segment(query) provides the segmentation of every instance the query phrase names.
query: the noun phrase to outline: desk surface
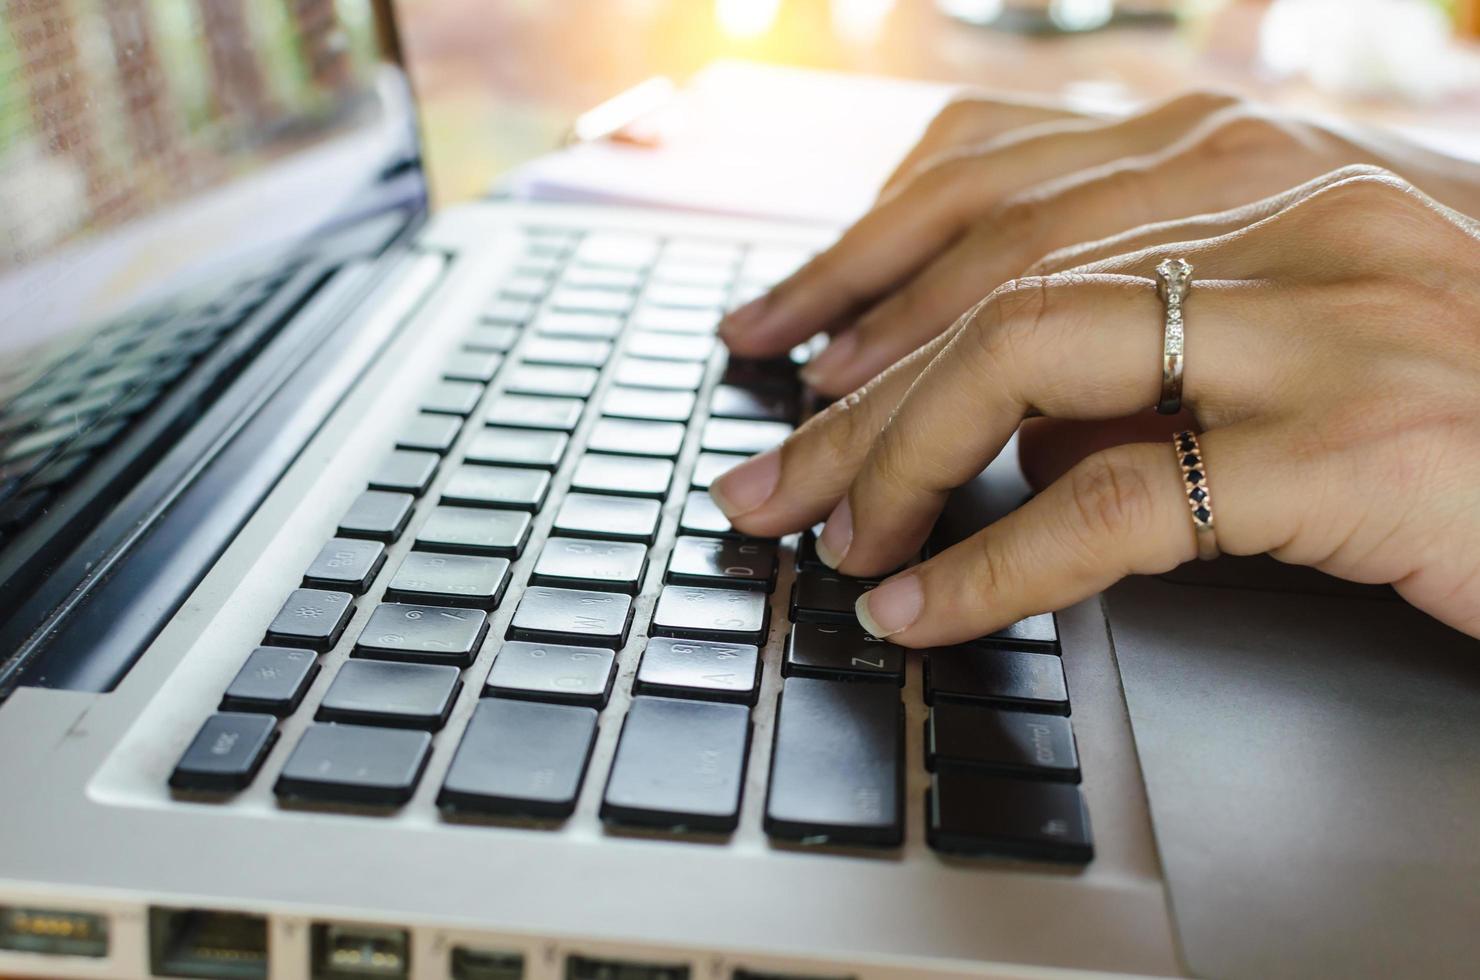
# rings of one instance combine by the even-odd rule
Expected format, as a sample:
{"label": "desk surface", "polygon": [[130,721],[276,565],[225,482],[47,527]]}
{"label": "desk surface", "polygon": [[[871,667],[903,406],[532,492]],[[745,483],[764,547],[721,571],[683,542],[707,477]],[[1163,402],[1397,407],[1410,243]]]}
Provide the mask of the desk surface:
{"label": "desk surface", "polygon": [[1302,81],[1274,81],[1262,75],[1256,57],[1258,28],[1267,5],[1261,0],[1235,0],[1176,28],[1118,28],[1062,38],[1034,39],[960,24],[942,15],[930,0],[901,0],[876,24],[848,20],[829,11],[887,9],[889,4],[788,0],[771,30],[749,41],[726,35],[716,20],[714,3],[685,0],[620,3],[598,0],[489,4],[481,0],[401,0],[402,31],[423,108],[429,165],[439,205],[482,195],[494,176],[559,145],[574,115],[654,73],[684,79],[715,58],[732,57],[1050,94],[1068,90],[1117,98],[1152,98],[1199,86],[1227,87],[1284,104],[1352,114],[1371,121],[1471,130],[1480,106],[1480,90],[1423,107],[1381,102],[1348,102],[1322,94]]}

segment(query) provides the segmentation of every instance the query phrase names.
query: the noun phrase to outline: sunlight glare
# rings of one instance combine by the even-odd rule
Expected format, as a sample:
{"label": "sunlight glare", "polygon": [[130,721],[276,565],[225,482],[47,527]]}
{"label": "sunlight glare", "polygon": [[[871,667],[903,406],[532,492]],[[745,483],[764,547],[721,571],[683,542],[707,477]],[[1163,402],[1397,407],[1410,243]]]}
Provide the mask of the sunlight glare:
{"label": "sunlight glare", "polygon": [[715,19],[726,37],[739,40],[756,38],[766,33],[773,25],[779,12],[780,0],[715,0]]}

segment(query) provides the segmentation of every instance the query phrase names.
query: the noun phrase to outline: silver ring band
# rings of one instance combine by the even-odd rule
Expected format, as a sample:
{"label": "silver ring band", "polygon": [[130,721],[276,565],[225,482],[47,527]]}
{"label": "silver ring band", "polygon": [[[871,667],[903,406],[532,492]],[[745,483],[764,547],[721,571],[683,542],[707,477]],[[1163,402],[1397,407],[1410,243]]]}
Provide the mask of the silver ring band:
{"label": "silver ring band", "polygon": [[1209,489],[1205,461],[1196,434],[1189,430],[1177,433],[1172,438],[1177,461],[1182,473],[1185,493],[1196,537],[1198,558],[1208,560],[1218,557],[1221,553],[1217,541],[1212,497]]}
{"label": "silver ring band", "polygon": [[1181,409],[1183,381],[1184,337],[1183,305],[1191,284],[1192,265],[1184,258],[1163,260],[1156,268],[1159,295],[1165,307],[1164,338],[1161,396],[1155,410],[1161,414],[1177,414]]}

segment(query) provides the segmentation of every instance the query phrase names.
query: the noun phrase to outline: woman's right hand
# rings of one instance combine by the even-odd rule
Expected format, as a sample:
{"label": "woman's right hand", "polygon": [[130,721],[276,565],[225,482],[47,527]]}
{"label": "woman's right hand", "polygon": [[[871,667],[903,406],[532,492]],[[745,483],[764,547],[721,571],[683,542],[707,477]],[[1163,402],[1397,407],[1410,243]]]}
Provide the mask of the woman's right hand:
{"label": "woman's right hand", "polygon": [[720,331],[731,350],[740,356],[772,356],[821,331],[833,335],[832,343],[803,372],[808,383],[827,395],[843,395],[945,330],[976,301],[1050,252],[1153,223],[1239,207],[1351,163],[1372,163],[1396,171],[1444,203],[1480,214],[1480,165],[1456,161],[1392,139],[1358,135],[1262,108],[1225,94],[1199,93],[1177,98],[1129,116],[1110,119],[1087,116],[1045,103],[976,99],[948,106],[893,176],[876,206],[824,252],[767,294],[729,315]]}

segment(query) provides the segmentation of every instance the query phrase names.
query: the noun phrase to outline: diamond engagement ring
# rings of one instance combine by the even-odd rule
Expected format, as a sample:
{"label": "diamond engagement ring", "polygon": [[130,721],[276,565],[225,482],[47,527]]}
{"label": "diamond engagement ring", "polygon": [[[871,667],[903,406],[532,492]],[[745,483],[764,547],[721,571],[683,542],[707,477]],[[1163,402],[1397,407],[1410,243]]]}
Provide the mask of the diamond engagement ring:
{"label": "diamond engagement ring", "polygon": [[1158,294],[1165,306],[1165,321],[1161,396],[1156,408],[1158,413],[1171,415],[1180,412],[1182,399],[1184,338],[1183,305],[1191,284],[1192,265],[1184,258],[1163,260],[1156,268],[1158,283]]}

